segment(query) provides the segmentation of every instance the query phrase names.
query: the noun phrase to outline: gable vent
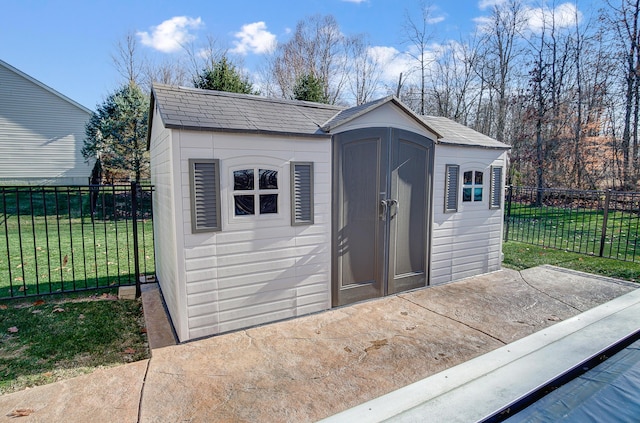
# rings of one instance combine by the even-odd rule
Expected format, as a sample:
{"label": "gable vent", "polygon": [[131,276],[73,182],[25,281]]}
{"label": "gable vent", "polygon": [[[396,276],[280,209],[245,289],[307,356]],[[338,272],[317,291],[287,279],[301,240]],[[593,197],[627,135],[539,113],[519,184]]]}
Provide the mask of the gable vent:
{"label": "gable vent", "polygon": [[314,224],[313,166],[313,162],[291,162],[291,189],[292,195],[291,222],[292,226]]}
{"label": "gable vent", "polygon": [[189,159],[190,175],[191,201],[191,220],[193,233],[217,231],[221,230],[220,220],[219,187],[219,160],[215,159]]}
{"label": "gable vent", "polygon": [[458,208],[458,190],[459,172],[460,168],[459,165],[450,165],[446,165],[445,188],[445,203],[444,212],[447,213],[456,212]]}

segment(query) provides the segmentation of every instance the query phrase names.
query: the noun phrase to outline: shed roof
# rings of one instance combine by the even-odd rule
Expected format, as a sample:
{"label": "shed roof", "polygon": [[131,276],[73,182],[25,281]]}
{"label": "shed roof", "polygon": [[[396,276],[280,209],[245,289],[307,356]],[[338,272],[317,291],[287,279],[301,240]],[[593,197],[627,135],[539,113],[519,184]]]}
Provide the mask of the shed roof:
{"label": "shed roof", "polygon": [[276,99],[250,95],[155,84],[152,89],[152,99],[157,107],[165,127],[175,129],[209,130],[213,131],[267,133],[285,135],[328,136],[320,127],[325,122],[340,111],[341,107],[309,102]]}
{"label": "shed roof", "polygon": [[181,129],[270,134],[296,136],[327,136],[338,127],[388,103],[392,103],[403,111],[430,132],[436,135],[438,143],[456,145],[503,149],[510,149],[508,145],[480,133],[444,117],[419,116],[394,96],[389,96],[350,108],[303,101],[276,99],[250,95],[165,85],[155,83],[152,88],[151,106],[157,108],[165,127],[173,129]]}

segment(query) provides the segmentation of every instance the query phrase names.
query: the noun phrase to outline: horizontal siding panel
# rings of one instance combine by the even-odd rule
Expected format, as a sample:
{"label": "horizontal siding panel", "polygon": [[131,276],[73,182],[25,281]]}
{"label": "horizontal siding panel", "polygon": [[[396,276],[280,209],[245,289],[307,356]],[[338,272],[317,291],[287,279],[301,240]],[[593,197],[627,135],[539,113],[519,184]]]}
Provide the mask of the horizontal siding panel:
{"label": "horizontal siding panel", "polygon": [[186,273],[186,280],[189,286],[193,284],[193,283],[202,282],[212,281],[216,279],[218,275],[217,274],[217,268],[206,268],[208,269],[190,271]]}
{"label": "horizontal siding panel", "polygon": [[218,287],[217,281],[213,278],[206,280],[205,279],[188,283],[187,282],[186,289],[186,293],[189,295],[193,294],[204,293],[212,291],[217,291]]}
{"label": "horizontal siding panel", "polygon": [[216,245],[206,245],[204,246],[198,246],[185,249],[185,259],[195,259],[199,258],[212,257],[216,255]]}
{"label": "horizontal siding panel", "polygon": [[317,293],[310,295],[302,295],[298,297],[297,301],[298,307],[302,307],[310,305],[319,305],[317,306],[323,305],[328,306],[328,299],[326,293]]}
{"label": "horizontal siding panel", "polygon": [[250,286],[256,284],[260,284],[264,282],[273,282],[281,279],[283,273],[281,269],[273,271],[268,271],[244,275],[239,276],[221,277],[217,279],[218,286],[221,291],[230,288],[245,286]]}
{"label": "horizontal siding panel", "polygon": [[220,301],[228,300],[256,295],[258,293],[264,293],[274,291],[290,290],[296,288],[298,284],[298,278],[283,278],[276,280],[271,280],[260,283],[256,283],[248,285],[225,288],[218,291],[218,297]]}
{"label": "horizontal siding panel", "polygon": [[189,307],[189,316],[192,317],[200,315],[214,312],[218,310],[217,302],[218,300],[218,296],[216,291],[211,291],[213,292],[208,292],[199,294],[189,295],[187,297],[187,304]]}
{"label": "horizontal siding panel", "polygon": [[[258,292],[251,295],[227,299],[221,299],[218,303],[218,308],[220,312],[241,309],[243,310],[260,306],[265,306],[269,307],[272,304],[276,304],[291,301],[295,304],[296,289],[279,289],[277,290],[262,292]],[[261,308],[258,310],[267,310]]]}
{"label": "horizontal siding panel", "polygon": [[198,331],[199,329],[200,336],[204,336],[213,333],[208,331],[217,329],[218,323],[217,313],[209,314],[198,316],[188,318],[189,330],[189,336],[194,338],[193,331]]}
{"label": "horizontal siding panel", "polygon": [[295,310],[289,309],[284,309],[282,310],[276,310],[256,316],[252,316],[244,318],[238,318],[230,320],[221,321],[217,327],[219,333],[222,333],[239,329],[241,329],[257,325],[295,317]]}
{"label": "horizontal siding panel", "polygon": [[216,267],[219,259],[214,256],[210,257],[206,257],[194,259],[189,259],[185,260],[185,268],[187,272],[199,270],[211,269]]}
{"label": "horizontal siding panel", "polygon": [[278,260],[255,263],[247,263],[243,265],[236,266],[220,267],[218,269],[218,277],[221,278],[235,276],[247,275],[277,270],[286,271],[290,271],[296,263],[295,259],[291,258],[290,259]]}
{"label": "horizontal siding panel", "polygon": [[248,318],[254,318],[254,324],[270,321],[268,316],[282,311],[286,317],[293,317],[295,314],[295,298],[289,298],[280,301],[270,302],[262,304],[250,305],[240,308],[224,310],[222,308],[218,314],[220,323],[230,322],[238,320],[245,320]]}

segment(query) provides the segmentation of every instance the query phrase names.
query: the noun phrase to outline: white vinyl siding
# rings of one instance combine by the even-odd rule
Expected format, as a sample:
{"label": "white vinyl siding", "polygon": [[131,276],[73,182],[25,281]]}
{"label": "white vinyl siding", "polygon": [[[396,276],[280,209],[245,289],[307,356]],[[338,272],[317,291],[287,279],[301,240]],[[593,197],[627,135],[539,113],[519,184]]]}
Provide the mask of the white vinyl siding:
{"label": "white vinyl siding", "polygon": [[80,184],[87,185],[94,161],[86,162],[81,153],[85,136],[85,125],[91,115],[90,111],[5,66],[0,63],[0,184]]}
{"label": "white vinyl siding", "polygon": [[292,226],[314,224],[314,211],[313,178],[313,163],[309,162],[291,162],[291,190],[292,194],[291,209],[291,222]]}
{"label": "white vinyl siding", "polygon": [[[436,285],[501,269],[501,259],[503,216],[501,210],[489,209],[489,197],[484,195],[483,201],[458,203],[458,213],[445,213],[447,163],[456,162],[460,167],[460,172],[471,170],[484,172],[488,176],[491,167],[504,166],[507,154],[504,150],[438,145],[435,150],[434,189],[434,217],[431,256],[431,284]],[[485,188],[489,186],[485,177]]]}
{"label": "white vinyl siding", "polygon": [[[180,222],[184,238],[182,242],[184,275],[177,277],[186,284],[184,316],[188,330],[179,337],[182,341],[323,310],[330,308],[330,230],[331,156],[329,139],[300,139],[238,134],[212,133],[183,130],[172,130],[173,137],[178,140],[182,181],[175,194],[181,197],[184,221]],[[221,232],[192,233],[189,161],[193,157],[219,159],[219,196]],[[280,175],[278,190],[279,202],[278,213],[246,216],[234,216],[234,194],[233,173],[235,169],[276,169]],[[291,226],[291,210],[292,192],[285,176],[291,173],[291,164],[314,161],[313,194],[314,198],[313,223],[302,226]]]}

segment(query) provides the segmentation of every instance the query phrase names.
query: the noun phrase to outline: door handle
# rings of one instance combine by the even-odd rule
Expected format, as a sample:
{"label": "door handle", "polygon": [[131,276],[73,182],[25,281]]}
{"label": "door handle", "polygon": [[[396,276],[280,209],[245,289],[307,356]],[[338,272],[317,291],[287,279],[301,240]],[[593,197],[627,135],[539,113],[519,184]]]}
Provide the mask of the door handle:
{"label": "door handle", "polygon": [[[390,220],[398,213],[399,207],[399,202],[395,199],[380,200],[380,205],[382,209],[380,216],[382,221],[386,221],[388,216]],[[395,206],[395,214],[391,215],[390,213],[393,206]]]}

